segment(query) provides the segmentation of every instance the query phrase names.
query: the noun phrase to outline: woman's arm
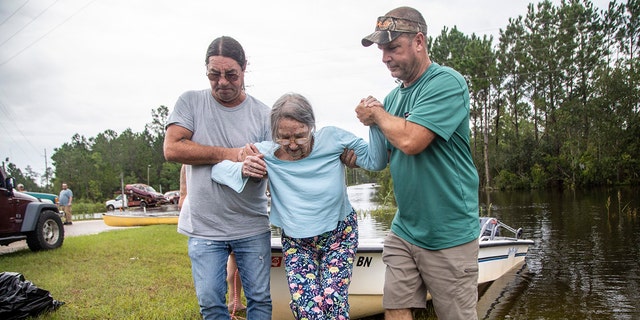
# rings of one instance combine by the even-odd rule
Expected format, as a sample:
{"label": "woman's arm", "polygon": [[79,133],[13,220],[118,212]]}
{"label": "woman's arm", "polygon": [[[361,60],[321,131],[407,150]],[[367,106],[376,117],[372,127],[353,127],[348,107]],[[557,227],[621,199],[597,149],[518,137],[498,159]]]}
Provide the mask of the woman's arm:
{"label": "woman's arm", "polygon": [[211,175],[212,180],[220,184],[226,185],[239,193],[241,193],[249,178],[261,179],[267,175],[266,164],[264,160],[264,156],[256,145],[251,144],[247,144],[238,159],[244,159],[240,162],[234,162],[226,160],[212,166]]}
{"label": "woman's arm", "polygon": [[388,162],[388,152],[386,148],[386,140],[379,127],[372,125],[369,130],[369,143],[364,142],[361,138],[357,140],[346,148],[353,149],[356,159],[356,165],[367,170],[379,171],[384,169]]}

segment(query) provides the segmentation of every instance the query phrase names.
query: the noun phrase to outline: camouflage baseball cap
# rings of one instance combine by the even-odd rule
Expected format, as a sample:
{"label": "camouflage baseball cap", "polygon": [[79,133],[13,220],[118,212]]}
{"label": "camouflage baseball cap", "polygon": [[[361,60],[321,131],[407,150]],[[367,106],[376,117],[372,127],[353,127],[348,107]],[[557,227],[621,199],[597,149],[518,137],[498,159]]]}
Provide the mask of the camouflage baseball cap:
{"label": "camouflage baseball cap", "polygon": [[380,16],[377,20],[375,32],[363,38],[361,42],[363,46],[367,47],[375,43],[384,45],[394,40],[403,33],[416,33],[421,32],[426,35],[427,33],[427,26],[422,23],[402,18],[387,16]]}

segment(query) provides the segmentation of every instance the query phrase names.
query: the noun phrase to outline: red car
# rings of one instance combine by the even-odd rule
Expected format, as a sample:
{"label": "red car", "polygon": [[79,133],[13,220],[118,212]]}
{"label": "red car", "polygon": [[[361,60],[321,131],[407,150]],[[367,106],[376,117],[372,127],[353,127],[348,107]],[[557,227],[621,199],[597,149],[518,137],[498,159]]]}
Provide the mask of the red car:
{"label": "red car", "polygon": [[178,204],[180,198],[180,194],[179,191],[175,190],[177,191],[170,191],[165,193],[164,195],[168,202],[172,204]]}
{"label": "red car", "polygon": [[125,194],[127,194],[128,202],[128,206],[141,206],[139,207],[155,206],[167,203],[168,201],[166,197],[162,194],[157,192],[154,188],[145,184],[139,183],[134,184],[127,184],[125,187]]}

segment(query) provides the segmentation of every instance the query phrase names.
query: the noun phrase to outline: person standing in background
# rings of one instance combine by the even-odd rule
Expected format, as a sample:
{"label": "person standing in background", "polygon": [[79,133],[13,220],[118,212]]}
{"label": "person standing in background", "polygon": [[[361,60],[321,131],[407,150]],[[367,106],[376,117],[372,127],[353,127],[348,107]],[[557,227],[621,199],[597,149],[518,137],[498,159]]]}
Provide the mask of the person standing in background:
{"label": "person standing in background", "polygon": [[180,172],[179,188],[179,192],[178,211],[180,211],[181,210],[187,195],[186,182],[186,171],[184,163],[181,167]]}
{"label": "person standing in background", "polygon": [[59,194],[59,206],[61,211],[64,211],[65,220],[64,225],[72,225],[72,209],[71,209],[73,198],[73,193],[71,189],[68,189],[68,185],[66,183],[62,183],[62,189]]}
{"label": "person standing in background", "polygon": [[386,96],[383,103],[370,96],[361,100],[356,109],[358,119],[366,126],[377,125],[385,135],[390,153],[390,167],[398,209],[392,222],[391,229],[384,242],[383,260],[386,265],[383,303],[386,320],[412,319],[412,308],[425,308],[427,291],[431,294],[438,319],[451,319],[470,320],[477,319],[476,307],[477,303],[479,214],[478,195],[479,178],[471,154],[469,116],[470,108],[469,93],[466,81],[457,71],[430,61],[428,53],[427,26],[421,12],[409,7],[399,7],[378,18],[375,32],[362,39],[362,44],[367,47],[375,43],[382,52],[382,61],[400,84]]}

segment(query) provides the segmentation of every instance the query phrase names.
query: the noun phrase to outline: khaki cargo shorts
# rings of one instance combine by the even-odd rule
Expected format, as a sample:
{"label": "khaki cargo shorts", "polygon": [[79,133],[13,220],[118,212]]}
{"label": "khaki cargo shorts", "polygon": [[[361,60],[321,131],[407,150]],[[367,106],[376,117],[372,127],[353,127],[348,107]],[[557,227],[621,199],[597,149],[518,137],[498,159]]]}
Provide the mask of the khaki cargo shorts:
{"label": "khaki cargo shorts", "polygon": [[478,298],[477,288],[478,276],[478,242],[474,241],[454,247],[441,250],[429,250],[413,245],[390,232],[385,239],[383,253],[383,261],[386,265],[383,305],[384,309],[399,309],[426,308],[427,291],[431,294],[434,306],[439,319],[477,319],[476,307]]}

